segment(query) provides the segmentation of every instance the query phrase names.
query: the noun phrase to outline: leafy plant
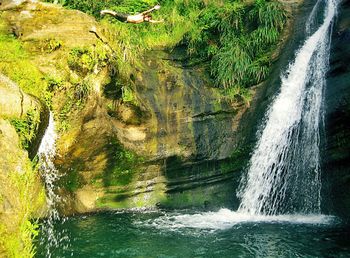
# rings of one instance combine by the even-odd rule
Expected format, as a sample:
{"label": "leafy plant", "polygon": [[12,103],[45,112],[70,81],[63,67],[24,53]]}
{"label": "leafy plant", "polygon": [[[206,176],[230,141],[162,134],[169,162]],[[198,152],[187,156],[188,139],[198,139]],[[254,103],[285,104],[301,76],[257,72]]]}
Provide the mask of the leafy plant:
{"label": "leafy plant", "polygon": [[63,43],[59,40],[55,39],[49,39],[45,42],[47,42],[46,47],[46,51],[50,53],[56,50],[57,50],[62,47]]}
{"label": "leafy plant", "polygon": [[98,46],[86,47],[76,47],[71,49],[67,62],[71,70],[75,71],[83,77],[92,72],[96,69],[106,66],[109,58],[109,54],[105,46],[101,44],[96,45]]}
{"label": "leafy plant", "polygon": [[20,138],[21,142],[23,148],[28,149],[29,147],[36,135],[38,127],[40,123],[40,112],[34,109],[32,109],[27,112],[25,119],[12,119],[11,123],[14,127]]}
{"label": "leafy plant", "polygon": [[75,98],[79,100],[82,100],[88,96],[91,90],[91,85],[87,80],[83,80],[82,82],[75,85]]}
{"label": "leafy plant", "polygon": [[83,75],[85,75],[90,72],[94,70],[93,69],[96,63],[89,49],[76,47],[71,50],[69,54],[68,60],[68,64],[71,70],[73,70]]}
{"label": "leafy plant", "polygon": [[136,99],[134,99],[133,91],[128,87],[122,87],[122,100],[125,102],[132,102]]}

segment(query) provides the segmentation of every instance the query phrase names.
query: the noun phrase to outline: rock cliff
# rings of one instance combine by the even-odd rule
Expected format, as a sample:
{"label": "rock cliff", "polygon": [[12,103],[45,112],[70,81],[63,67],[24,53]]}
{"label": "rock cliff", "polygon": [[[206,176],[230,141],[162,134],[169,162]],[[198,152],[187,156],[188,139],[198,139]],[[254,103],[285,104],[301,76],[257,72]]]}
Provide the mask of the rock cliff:
{"label": "rock cliff", "polygon": [[325,123],[326,127],[324,149],[324,164],[325,194],[324,198],[327,202],[325,203],[330,213],[336,213],[347,219],[350,209],[349,176],[350,158],[350,88],[350,26],[350,1],[343,1],[340,5],[339,16],[333,33],[330,63],[330,70],[328,76],[326,94],[325,100],[326,104],[326,118]]}
{"label": "rock cliff", "polygon": [[[243,99],[230,100],[214,87],[214,83],[207,72],[206,63],[192,63],[180,45],[171,51],[164,49],[148,51],[140,61],[141,67],[135,67],[130,76],[131,83],[125,84],[115,72],[111,58],[115,53],[112,42],[107,42],[105,27],[91,17],[81,12],[34,1],[23,1],[14,8],[11,1],[3,1],[1,18],[6,24],[7,33],[14,35],[30,55],[31,62],[39,69],[50,96],[49,102],[58,123],[59,139],[57,143],[59,153],[56,164],[61,174],[61,194],[67,197],[63,208],[66,213],[94,211],[101,208],[162,207],[212,207],[236,204],[232,186],[238,182],[239,173],[249,158],[250,149],[254,140],[257,123],[256,114],[266,106],[267,83],[252,89],[253,100],[250,109]],[[262,99],[265,104],[256,106]],[[289,35],[286,31],[284,39]]]}

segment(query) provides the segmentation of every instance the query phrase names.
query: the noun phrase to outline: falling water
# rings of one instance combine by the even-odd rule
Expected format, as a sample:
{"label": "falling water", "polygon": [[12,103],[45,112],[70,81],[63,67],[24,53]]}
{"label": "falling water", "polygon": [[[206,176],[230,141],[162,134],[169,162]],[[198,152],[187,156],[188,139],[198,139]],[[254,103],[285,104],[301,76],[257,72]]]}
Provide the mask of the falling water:
{"label": "falling water", "polygon": [[266,115],[265,125],[251,159],[246,179],[242,181],[238,196],[242,200],[238,212],[256,215],[272,215],[288,213],[320,213],[321,190],[320,169],[320,154],[319,150],[320,134],[323,116],[323,93],[325,85],[325,74],[328,68],[330,41],[333,20],[336,14],[336,7],[337,3],[333,0],[328,0],[325,4],[323,23],[317,28],[315,16],[320,4],[320,0],[314,8],[306,24],[306,34],[314,33],[307,38],[303,45],[298,51],[294,61],[290,65],[285,74],[280,77],[282,82],[280,92],[270,107]]}
{"label": "falling water", "polygon": [[62,221],[57,208],[60,198],[56,192],[56,185],[59,175],[57,170],[53,162],[56,154],[56,143],[57,135],[55,131],[55,124],[52,113],[50,113],[49,124],[46,130],[40,146],[38,151],[39,161],[41,165],[40,170],[45,186],[46,190],[47,200],[47,217],[41,229],[42,236],[41,240],[45,242],[46,253],[46,257],[51,257],[52,250],[59,247],[63,247],[67,239],[64,232],[56,232],[54,224],[55,225],[58,221]]}

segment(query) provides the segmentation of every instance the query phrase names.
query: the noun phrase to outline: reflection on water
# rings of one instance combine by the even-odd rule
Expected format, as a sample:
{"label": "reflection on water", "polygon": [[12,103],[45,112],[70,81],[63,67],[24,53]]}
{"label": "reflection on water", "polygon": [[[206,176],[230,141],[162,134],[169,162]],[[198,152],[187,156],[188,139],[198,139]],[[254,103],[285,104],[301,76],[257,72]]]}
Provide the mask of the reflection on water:
{"label": "reflection on water", "polygon": [[[68,250],[54,250],[53,257],[201,257],[350,257],[350,229],[332,217],[324,216],[320,218],[315,217],[302,220],[300,215],[297,224],[292,217],[269,220],[247,219],[240,222],[236,221],[232,223],[232,218],[227,217],[227,221],[231,222],[222,227],[224,221],[220,219],[214,219],[230,212],[229,210],[222,210],[218,212],[190,214],[183,212],[162,212],[158,211],[144,212],[107,213],[69,218],[64,225],[57,225],[60,229],[70,232],[71,245]],[[211,215],[211,227],[199,227],[199,221],[210,218]],[[45,257],[45,248],[38,243],[38,257]],[[197,219],[197,226],[189,227],[184,225],[185,220],[196,224]],[[217,222],[219,227],[212,227]],[[231,212],[232,217],[237,216]]]}

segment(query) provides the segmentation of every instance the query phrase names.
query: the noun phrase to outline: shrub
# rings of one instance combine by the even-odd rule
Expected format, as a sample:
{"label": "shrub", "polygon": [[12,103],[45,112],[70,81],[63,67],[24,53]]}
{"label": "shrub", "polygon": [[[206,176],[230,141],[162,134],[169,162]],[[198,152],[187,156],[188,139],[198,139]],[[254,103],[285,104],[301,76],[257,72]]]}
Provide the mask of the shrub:
{"label": "shrub", "polygon": [[68,65],[71,70],[75,71],[83,77],[92,72],[96,69],[106,66],[108,62],[109,56],[108,51],[104,45],[98,44],[97,46],[87,47],[78,47],[72,48],[67,59]]}

